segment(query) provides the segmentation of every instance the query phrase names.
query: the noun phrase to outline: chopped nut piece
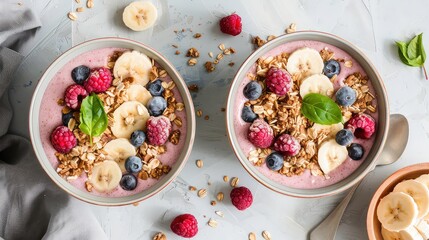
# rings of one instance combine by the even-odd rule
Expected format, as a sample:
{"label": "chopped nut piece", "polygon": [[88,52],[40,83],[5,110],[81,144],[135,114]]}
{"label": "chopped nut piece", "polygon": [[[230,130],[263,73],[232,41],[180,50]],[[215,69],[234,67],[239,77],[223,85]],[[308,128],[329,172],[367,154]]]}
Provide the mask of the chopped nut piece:
{"label": "chopped nut piece", "polygon": [[268,231],[264,230],[262,233],[262,237],[266,240],[271,240],[271,235]]}
{"label": "chopped nut piece", "polygon": [[230,62],[228,65],[231,67],[232,67],[236,64],[234,62]]}
{"label": "chopped nut piece", "polygon": [[216,228],[218,224],[216,220],[212,219],[211,218],[208,222],[208,225],[211,227]]}
{"label": "chopped nut piece", "polygon": [[197,59],[196,58],[192,58],[188,60],[188,64],[189,66],[193,66],[196,65],[197,61]]}
{"label": "chopped nut piece", "polygon": [[198,85],[194,84],[192,84],[188,86],[188,89],[192,92],[198,92],[199,88]]}
{"label": "chopped nut piece", "polygon": [[215,211],[215,215],[216,214],[221,217],[224,217],[224,213],[220,211]]}
{"label": "chopped nut piece", "polygon": [[196,33],[196,35],[195,33],[193,37],[198,39],[199,38],[202,36],[200,33]]}
{"label": "chopped nut piece", "polygon": [[75,2],[79,4],[80,2],[80,0],[75,0]]}
{"label": "chopped nut piece", "polygon": [[198,168],[202,168],[203,166],[203,161],[201,159],[197,159],[199,160],[196,160],[196,164]]}
{"label": "chopped nut piece", "polygon": [[221,53],[219,53],[216,58],[217,60],[221,60],[223,58],[223,54]]}
{"label": "chopped nut piece", "polygon": [[208,61],[207,61],[204,66],[205,66],[207,72],[213,72],[215,69],[215,67],[212,62]]}
{"label": "chopped nut piece", "polygon": [[262,39],[258,36],[257,36],[253,38],[252,43],[256,45],[258,47],[260,47],[266,43],[266,41]]}
{"label": "chopped nut piece", "polygon": [[133,202],[133,206],[138,206],[139,204],[139,202],[135,202],[134,204]]}
{"label": "chopped nut piece", "polygon": [[180,140],[181,132],[178,130],[174,130],[171,135],[170,134],[169,140],[172,144],[176,145],[178,144]]}
{"label": "chopped nut piece", "polygon": [[73,21],[77,20],[77,16],[75,12],[69,12],[68,14],[68,18]]}
{"label": "chopped nut piece", "polygon": [[210,52],[207,54],[212,58],[213,58],[213,54],[214,53]]}
{"label": "chopped nut piece", "polygon": [[295,23],[291,23],[288,28],[287,28],[285,32],[288,33],[292,33],[296,31],[296,24]]}
{"label": "chopped nut piece", "polygon": [[231,187],[236,187],[239,181],[239,178],[235,177],[234,176],[231,180],[231,184],[230,182]]}
{"label": "chopped nut piece", "polygon": [[267,41],[270,41],[276,38],[277,37],[273,35],[269,35],[267,38]]}
{"label": "chopped nut piece", "polygon": [[348,60],[344,62],[344,66],[350,68],[354,65],[353,64],[351,60]]}
{"label": "chopped nut piece", "polygon": [[223,200],[224,199],[224,195],[223,192],[219,192],[216,197],[219,202]]}
{"label": "chopped nut piece", "polygon": [[189,186],[189,190],[192,191],[196,191],[197,190],[196,187],[192,186]]}
{"label": "chopped nut piece", "polygon": [[167,238],[165,234],[161,232],[157,233],[153,238],[153,240],[167,240]]}
{"label": "chopped nut piece", "polygon": [[177,48],[178,48],[178,46],[174,44],[173,43],[172,47]]}
{"label": "chopped nut piece", "polygon": [[94,5],[93,0],[87,0],[87,8],[92,8]]}
{"label": "chopped nut piece", "polygon": [[83,12],[84,10],[84,8],[82,7],[78,7],[77,9],[76,7],[76,12]]}
{"label": "chopped nut piece", "polygon": [[218,203],[216,201],[212,200],[210,204],[213,206],[214,206]]}
{"label": "chopped nut piece", "polygon": [[202,110],[197,110],[196,115],[199,117],[203,116],[202,115]]}
{"label": "chopped nut piece", "polygon": [[223,180],[224,182],[228,182],[229,181],[229,177],[225,175],[224,177],[223,175]]}
{"label": "chopped nut piece", "polygon": [[175,55],[179,55],[180,53],[179,49],[178,51],[177,49],[175,52]]}
{"label": "chopped nut piece", "polygon": [[209,120],[209,116],[207,114],[204,118],[205,120]]}
{"label": "chopped nut piece", "polygon": [[189,57],[197,58],[199,57],[199,53],[197,49],[193,48],[189,48],[191,49],[188,49],[186,56]]}
{"label": "chopped nut piece", "polygon": [[204,198],[207,194],[207,190],[205,189],[200,189],[197,194],[199,196],[197,197]]}
{"label": "chopped nut piece", "polygon": [[248,240],[256,240],[256,237],[255,233],[251,232],[250,232],[248,236]]}
{"label": "chopped nut piece", "polygon": [[225,45],[224,44],[220,44],[218,47],[221,51],[225,50]]}

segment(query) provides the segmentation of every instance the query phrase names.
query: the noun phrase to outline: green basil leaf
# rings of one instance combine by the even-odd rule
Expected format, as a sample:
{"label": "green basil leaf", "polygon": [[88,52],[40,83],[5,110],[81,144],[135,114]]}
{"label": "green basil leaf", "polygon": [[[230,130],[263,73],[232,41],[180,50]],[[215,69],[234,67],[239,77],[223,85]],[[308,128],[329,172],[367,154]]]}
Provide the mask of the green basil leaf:
{"label": "green basil leaf", "polygon": [[407,45],[407,55],[409,59],[413,59],[417,58],[420,55],[418,43],[418,36],[415,36]]}
{"label": "green basil leaf", "polygon": [[418,44],[419,50],[418,48],[419,54],[420,54],[422,58],[422,62],[424,63],[426,59],[426,56],[424,48],[422,41],[422,37],[423,33],[422,33],[418,35]]}
{"label": "green basil leaf", "polygon": [[101,135],[106,129],[108,124],[108,120],[107,115],[104,110],[104,106],[102,102],[96,94],[92,93],[91,95],[86,97],[82,102],[80,109],[80,123],[79,127],[81,131],[90,136],[90,141],[92,145],[92,138]]}
{"label": "green basil leaf", "polygon": [[421,56],[418,56],[418,57],[414,59],[410,59],[407,55],[407,45],[405,42],[401,42],[397,41],[396,43],[398,47],[398,53],[400,58],[403,63],[409,66],[412,66],[417,67],[422,65],[422,61]]}
{"label": "green basil leaf", "polygon": [[337,104],[330,98],[326,96],[319,94],[315,93],[311,93],[304,96],[302,103],[301,109],[301,113],[310,120],[317,123],[324,125],[328,125],[337,123],[343,121],[341,110]]}

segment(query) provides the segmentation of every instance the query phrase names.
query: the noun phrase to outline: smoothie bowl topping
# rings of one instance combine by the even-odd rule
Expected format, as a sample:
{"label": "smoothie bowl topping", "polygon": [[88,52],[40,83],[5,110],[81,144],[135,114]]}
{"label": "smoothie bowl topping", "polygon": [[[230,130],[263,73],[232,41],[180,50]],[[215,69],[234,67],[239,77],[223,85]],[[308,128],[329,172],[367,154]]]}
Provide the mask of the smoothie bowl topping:
{"label": "smoothie bowl topping", "polygon": [[[100,62],[101,66],[91,67],[80,65],[75,65],[68,78],[70,86],[65,90],[64,97],[58,100],[58,104],[62,106],[62,125],[51,130],[50,137],[51,146],[56,150],[55,155],[57,162],[53,164],[58,174],[72,183],[98,195],[110,194],[120,196],[129,195],[143,190],[169,172],[174,161],[183,146],[183,139],[187,132],[181,127],[185,124],[184,105],[174,83],[165,71],[154,61],[141,52],[124,49],[108,49],[109,54]],[[91,57],[91,52],[80,58]]]}
{"label": "smoothie bowl topping", "polygon": [[[315,188],[330,185],[346,177],[360,165],[369,151],[374,140],[378,117],[375,92],[363,69],[348,55],[342,50],[331,45],[315,41],[290,42],[271,51],[259,58],[248,72],[239,90],[243,100],[238,103],[235,108],[238,113],[236,128],[241,147],[250,162],[259,167],[260,171],[269,177],[289,186],[301,188]],[[302,177],[306,171],[316,185],[308,186],[303,179],[295,181],[289,179]],[[344,171],[350,172],[344,175]]]}

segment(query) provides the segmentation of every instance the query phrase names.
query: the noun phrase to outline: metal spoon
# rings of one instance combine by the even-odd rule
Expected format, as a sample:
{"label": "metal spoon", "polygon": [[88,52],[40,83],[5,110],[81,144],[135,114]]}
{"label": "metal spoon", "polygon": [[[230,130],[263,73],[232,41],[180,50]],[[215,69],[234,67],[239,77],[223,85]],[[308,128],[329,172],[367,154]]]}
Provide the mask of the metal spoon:
{"label": "metal spoon", "polygon": [[[403,115],[397,114],[392,114],[390,117],[390,123],[389,130],[384,148],[377,161],[376,166],[391,164],[397,161],[402,154],[408,141],[409,127],[407,119]],[[360,182],[353,186],[350,191],[337,207],[332,211],[330,215],[323,220],[318,226],[311,231],[310,236],[310,240],[334,240],[342,216],[356,189],[357,189],[361,182]]]}

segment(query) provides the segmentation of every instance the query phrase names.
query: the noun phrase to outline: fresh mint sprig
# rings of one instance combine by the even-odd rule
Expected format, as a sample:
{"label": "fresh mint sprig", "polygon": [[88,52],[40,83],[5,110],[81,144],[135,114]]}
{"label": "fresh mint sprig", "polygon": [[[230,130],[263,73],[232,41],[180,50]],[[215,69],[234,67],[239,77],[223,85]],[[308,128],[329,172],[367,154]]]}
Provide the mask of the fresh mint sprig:
{"label": "fresh mint sprig", "polygon": [[428,76],[424,65],[426,58],[426,56],[424,48],[422,41],[422,36],[423,32],[413,38],[408,43],[400,41],[396,41],[396,45],[398,46],[398,50],[399,56],[402,62],[407,65],[409,66],[418,67],[422,67],[425,75],[426,80],[428,80]]}
{"label": "fresh mint sprig", "polygon": [[104,132],[107,127],[108,123],[108,119],[102,102],[96,94],[92,93],[91,95],[86,97],[82,102],[80,109],[80,123],[79,127],[81,131],[90,136],[90,143],[92,146],[92,141],[93,137],[100,136]]}

